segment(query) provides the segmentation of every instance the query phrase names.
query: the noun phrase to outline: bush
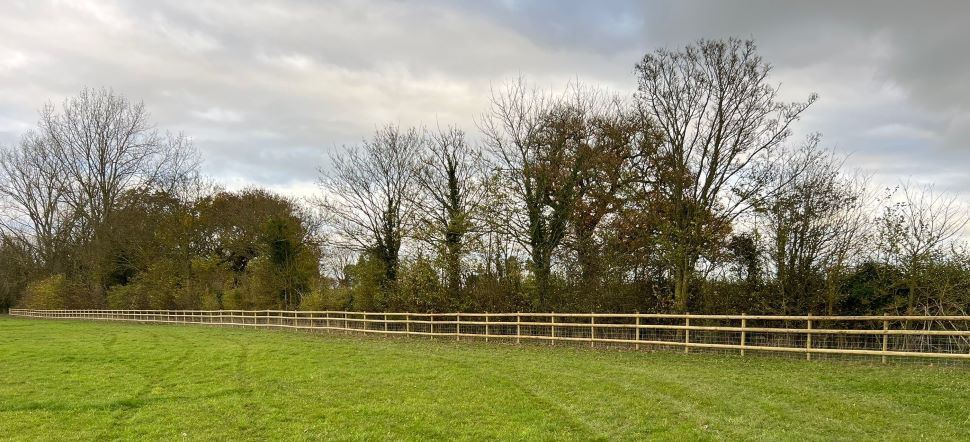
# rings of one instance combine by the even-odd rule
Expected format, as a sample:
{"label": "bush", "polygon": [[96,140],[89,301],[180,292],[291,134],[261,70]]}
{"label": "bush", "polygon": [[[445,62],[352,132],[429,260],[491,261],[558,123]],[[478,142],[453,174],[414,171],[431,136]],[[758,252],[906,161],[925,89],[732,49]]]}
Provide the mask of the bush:
{"label": "bush", "polygon": [[331,311],[348,310],[352,307],[349,305],[351,298],[351,294],[350,289],[343,287],[322,287],[314,290],[309,294],[301,298],[300,310],[307,311]]}
{"label": "bush", "polygon": [[436,270],[429,260],[423,258],[419,258],[402,266],[399,275],[399,289],[389,294],[387,309],[393,311],[447,311],[455,309],[458,300],[449,299]]}
{"label": "bush", "polygon": [[70,288],[66,277],[62,274],[56,274],[46,278],[29,283],[26,288],[21,303],[22,308],[39,309],[64,309],[68,307],[70,296]]}

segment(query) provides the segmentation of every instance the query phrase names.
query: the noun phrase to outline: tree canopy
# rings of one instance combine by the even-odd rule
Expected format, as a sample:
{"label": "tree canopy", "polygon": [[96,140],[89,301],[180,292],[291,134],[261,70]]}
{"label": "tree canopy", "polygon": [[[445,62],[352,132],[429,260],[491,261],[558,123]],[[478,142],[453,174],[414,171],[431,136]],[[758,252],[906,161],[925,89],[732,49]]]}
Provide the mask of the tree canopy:
{"label": "tree canopy", "polygon": [[[14,306],[60,308],[258,308],[444,311],[558,311],[822,314],[938,313],[966,314],[970,305],[970,256],[963,241],[970,214],[963,201],[929,186],[905,182],[893,189],[876,189],[799,120],[817,99],[813,93],[796,102],[783,101],[771,67],[751,40],[707,40],[647,54],[632,68],[638,80],[626,94],[574,81],[561,90],[540,90],[521,77],[483,93],[491,98],[473,128],[384,125],[359,143],[307,161],[321,161],[318,198],[299,200],[257,188],[229,192],[207,182],[198,169],[198,154],[187,135],[156,129],[145,105],[106,89],[85,89],[60,104],[41,107],[38,125],[0,153],[0,309]],[[809,137],[793,140],[796,127]]]}

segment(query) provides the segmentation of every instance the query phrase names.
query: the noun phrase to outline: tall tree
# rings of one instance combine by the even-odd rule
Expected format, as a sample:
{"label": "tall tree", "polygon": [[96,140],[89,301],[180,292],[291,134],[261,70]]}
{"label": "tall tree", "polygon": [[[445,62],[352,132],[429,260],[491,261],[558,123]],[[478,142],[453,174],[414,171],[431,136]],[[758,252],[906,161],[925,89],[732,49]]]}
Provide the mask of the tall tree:
{"label": "tall tree", "polygon": [[453,127],[439,131],[431,136],[426,145],[418,168],[416,181],[423,193],[417,202],[421,210],[422,238],[428,241],[439,253],[444,264],[447,291],[452,302],[458,302],[462,283],[462,260],[468,252],[468,244],[480,230],[481,217],[487,203],[488,178],[483,157],[478,149],[468,144],[464,131]]}
{"label": "tall tree", "polygon": [[598,290],[604,271],[604,237],[611,234],[603,230],[614,227],[615,218],[627,203],[626,198],[631,197],[639,177],[634,161],[656,150],[657,134],[650,118],[642,118],[625,103],[616,98],[599,97],[593,96],[592,101],[602,100],[602,105],[595,108],[586,122],[588,133],[588,159],[578,178],[577,186],[582,192],[575,205],[569,224],[569,234],[565,241],[579,270],[578,277],[580,292],[586,294]]}
{"label": "tall tree", "polygon": [[826,278],[837,278],[836,272],[841,272],[852,250],[857,250],[863,237],[864,223],[862,217],[864,190],[861,183],[844,176],[841,171],[842,160],[833,153],[818,148],[818,137],[813,137],[801,151],[791,156],[774,177],[775,184],[782,186],[781,190],[766,198],[757,208],[772,249],[769,255],[774,268],[778,307],[782,314],[804,313],[821,301],[825,302],[828,311],[835,310],[831,292],[822,297],[817,295],[826,292]]}
{"label": "tall tree", "polygon": [[94,229],[109,219],[123,193],[127,191],[150,192],[154,190],[171,191],[196,169],[197,159],[189,139],[183,135],[163,134],[152,125],[149,114],[142,102],[132,102],[108,89],[84,89],[77,95],[65,100],[60,112],[52,105],[45,106],[41,111],[39,131],[46,143],[60,173],[60,184],[68,201]]}
{"label": "tall tree", "polygon": [[66,203],[65,189],[61,185],[61,172],[49,142],[41,136],[31,131],[24,136],[17,147],[0,151],[0,197],[6,204],[0,215],[0,224],[9,240],[16,239],[25,246],[30,248],[40,261],[41,265],[52,271],[63,271],[65,249],[77,223],[77,212]]}
{"label": "tall tree", "polygon": [[344,154],[333,155],[333,171],[321,171],[321,187],[325,194],[321,204],[327,217],[342,243],[359,251],[375,255],[384,266],[385,282],[393,284],[396,280],[400,261],[399,255],[405,237],[411,233],[415,225],[417,211],[415,201],[418,160],[425,142],[423,135],[415,128],[403,130],[392,124],[377,131],[373,137],[350,149]]}
{"label": "tall tree", "polygon": [[676,310],[687,310],[690,286],[698,262],[707,249],[716,248],[729,230],[731,222],[741,213],[747,210],[766,186],[763,162],[775,155],[791,134],[791,126],[816,98],[813,93],[806,102],[785,103],[778,100],[778,88],[769,83],[770,65],[759,56],[754,42],[731,39],[722,41],[702,40],[679,51],[660,50],[646,55],[636,66],[639,82],[637,97],[639,108],[655,120],[663,137],[654,160],[658,174],[658,190],[665,205],[663,235],[666,246],[664,254],[672,275]]}
{"label": "tall tree", "polygon": [[19,149],[4,153],[0,162],[3,178],[0,191],[14,206],[21,219],[29,220],[28,235],[49,271],[70,273],[87,281],[87,305],[100,305],[116,263],[115,250],[123,238],[111,231],[113,214],[118,210],[125,195],[148,194],[158,191],[170,192],[193,178],[196,170],[196,155],[188,139],[181,135],[163,134],[154,128],[143,103],[134,103],[108,89],[84,89],[77,95],[66,99],[60,109],[50,104],[41,109],[38,129],[27,134]]}
{"label": "tall tree", "polygon": [[[612,112],[616,103],[594,90],[575,84],[565,94],[554,96],[530,88],[523,79],[507,84],[503,91],[492,94],[491,108],[481,121],[486,144],[490,150],[502,183],[506,185],[511,198],[505,200],[510,203],[499,227],[503,229],[529,252],[539,308],[549,308],[554,253],[568,235],[578,207],[591,195],[594,188],[604,188],[597,166],[609,162],[605,158],[616,152],[603,150],[611,137],[597,131],[597,121],[613,121]],[[603,215],[597,214],[579,229],[582,236],[589,236]],[[583,210],[584,214],[590,215],[590,210]],[[604,123],[602,129],[610,130]],[[606,206],[610,203],[597,202]]]}
{"label": "tall tree", "polygon": [[0,230],[0,275],[4,275],[0,280],[0,312],[5,312],[17,304],[32,277],[35,277],[33,257],[23,242],[17,241]]}
{"label": "tall tree", "polygon": [[908,182],[902,186],[901,201],[886,207],[878,220],[880,249],[886,260],[900,268],[903,273],[905,295],[903,303],[907,314],[913,314],[917,308],[926,303],[928,297],[924,292],[923,281],[928,278],[926,270],[938,262],[942,262],[954,240],[960,236],[970,222],[970,212],[952,195],[934,190],[931,186],[916,186]]}

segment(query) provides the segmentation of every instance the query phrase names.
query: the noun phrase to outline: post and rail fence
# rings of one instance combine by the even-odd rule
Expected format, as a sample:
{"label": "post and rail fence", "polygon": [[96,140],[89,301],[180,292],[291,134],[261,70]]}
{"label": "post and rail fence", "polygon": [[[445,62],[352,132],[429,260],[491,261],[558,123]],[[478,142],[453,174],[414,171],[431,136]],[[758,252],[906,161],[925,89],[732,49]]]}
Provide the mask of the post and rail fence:
{"label": "post and rail fence", "polygon": [[47,310],[11,309],[9,315],[30,318],[76,319],[267,328],[443,338],[458,340],[463,338],[520,343],[524,341],[563,342],[580,343],[591,347],[602,346],[654,349],[680,349],[685,352],[698,349],[738,352],[743,355],[753,352],[800,354],[810,360],[815,356],[851,356],[877,357],[886,363],[888,358],[923,358],[970,361],[970,316],[811,316],[654,314],[566,313],[446,313],[247,310]]}

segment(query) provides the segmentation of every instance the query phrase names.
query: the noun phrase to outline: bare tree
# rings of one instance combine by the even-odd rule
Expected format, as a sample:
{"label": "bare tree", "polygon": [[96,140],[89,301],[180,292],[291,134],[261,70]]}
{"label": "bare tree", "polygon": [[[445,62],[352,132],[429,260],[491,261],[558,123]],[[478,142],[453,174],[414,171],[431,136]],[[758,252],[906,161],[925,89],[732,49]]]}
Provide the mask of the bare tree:
{"label": "bare tree", "polygon": [[321,204],[327,218],[342,244],[361,252],[372,253],[383,263],[386,283],[396,282],[399,265],[399,256],[403,240],[414,230],[417,212],[415,200],[418,160],[425,142],[424,137],[417,129],[402,130],[392,124],[378,130],[371,140],[365,140],[358,146],[350,148],[345,155],[333,155],[333,170],[328,172],[321,169],[320,185],[325,194]]}
{"label": "bare tree", "polygon": [[109,281],[109,274],[114,271],[120,258],[113,254],[127,238],[114,233],[124,222],[112,223],[112,215],[124,205],[124,200],[160,191],[172,192],[188,183],[197,171],[197,156],[186,137],[179,135],[162,134],[149,123],[149,116],[142,103],[133,103],[107,89],[84,89],[76,96],[66,99],[59,110],[50,103],[41,109],[38,128],[26,134],[18,147],[0,153],[0,195],[9,207],[0,222],[8,233],[15,232],[23,243],[30,244],[46,273],[68,273],[85,276],[91,284],[87,300],[78,300],[88,305],[100,305]]}
{"label": "bare tree", "polygon": [[549,97],[529,87],[522,78],[509,84],[500,92],[492,91],[491,108],[480,123],[486,145],[490,149],[500,181],[506,184],[511,191],[511,195],[503,195],[495,203],[506,203],[499,209],[503,212],[492,227],[514,239],[528,251],[537,285],[540,308],[544,308],[549,285],[552,251],[565,234],[566,218],[569,209],[562,208],[562,199],[553,194],[564,189],[554,188],[551,180],[545,179],[540,172],[551,168],[547,156],[537,142]]}
{"label": "bare tree", "polygon": [[150,116],[142,102],[134,103],[108,89],[84,89],[78,95],[65,100],[60,112],[52,105],[45,106],[41,111],[39,131],[49,148],[57,169],[64,198],[83,218],[93,228],[106,223],[124,192],[170,191],[196,171],[197,158],[189,140],[183,135],[162,134],[150,123]]}
{"label": "bare tree", "polygon": [[462,261],[467,252],[468,243],[481,233],[480,225],[485,208],[488,188],[488,176],[483,157],[478,149],[469,145],[462,130],[455,128],[449,128],[439,131],[431,136],[422,154],[416,180],[422,191],[421,197],[416,200],[421,210],[421,237],[430,243],[439,253],[444,263],[447,289],[453,302],[459,298],[462,281]]}
{"label": "bare tree", "polygon": [[853,252],[859,250],[865,231],[867,214],[865,206],[865,180],[853,179],[843,175],[841,169],[844,159],[836,156],[834,152],[820,149],[818,137],[812,137],[804,148],[792,154],[774,178],[775,184],[783,184],[782,188],[759,204],[758,211],[772,249],[769,255],[775,271],[775,281],[781,312],[787,314],[795,312],[804,313],[816,300],[814,294],[825,291],[827,311],[833,313],[838,292],[838,280]]}
{"label": "bare tree", "polygon": [[889,262],[900,266],[905,276],[906,292],[906,313],[913,313],[922,301],[920,295],[922,288],[920,284],[920,276],[924,269],[935,260],[942,258],[946,254],[948,245],[963,233],[970,220],[970,214],[955,196],[935,191],[931,186],[919,187],[907,182],[901,187],[902,201],[886,207],[879,219],[880,243],[882,251]]}
{"label": "bare tree", "polygon": [[678,52],[662,49],[647,55],[635,66],[639,79],[638,103],[641,110],[656,121],[664,138],[653,161],[657,166],[659,192],[666,203],[665,254],[671,270],[676,309],[687,310],[689,287],[698,261],[706,249],[729,229],[731,221],[749,208],[757,197],[764,194],[765,183],[762,164],[780,149],[791,133],[791,126],[816,98],[814,94],[802,103],[783,103],[778,100],[778,88],[768,83],[771,66],[758,55],[754,41],[729,40],[723,41],[702,40]]}
{"label": "bare tree", "polygon": [[77,219],[76,212],[66,202],[65,190],[61,185],[60,169],[49,142],[34,132],[28,132],[16,148],[0,151],[0,194],[7,203],[8,208],[1,213],[0,223],[6,235],[18,238],[21,243],[31,248],[43,265],[49,269],[56,271],[62,250],[69,241]]}
{"label": "bare tree", "polygon": [[845,195],[850,196],[830,217],[829,225],[834,229],[827,247],[824,266],[826,285],[825,301],[827,314],[832,315],[836,314],[836,308],[842,294],[842,285],[851,266],[860,263],[868,254],[867,249],[872,243],[873,232],[872,225],[872,204],[874,200],[869,177],[858,172],[843,178]]}

